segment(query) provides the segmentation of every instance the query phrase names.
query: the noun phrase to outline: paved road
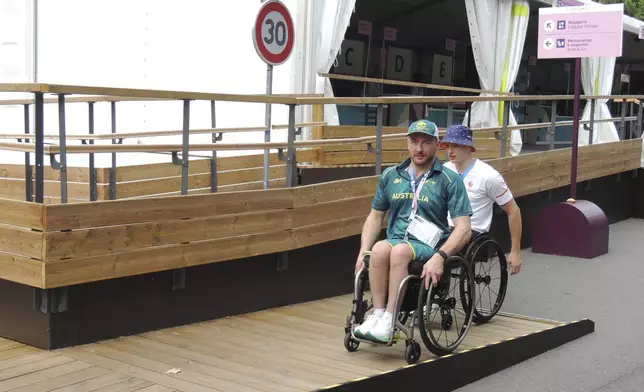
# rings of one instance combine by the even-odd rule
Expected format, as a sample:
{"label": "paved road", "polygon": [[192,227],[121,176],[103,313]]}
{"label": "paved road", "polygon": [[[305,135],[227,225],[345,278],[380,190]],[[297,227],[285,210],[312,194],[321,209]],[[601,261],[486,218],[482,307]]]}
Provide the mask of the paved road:
{"label": "paved road", "polygon": [[508,391],[535,392],[563,391],[570,392],[615,392],[644,391],[644,220],[628,220],[610,226],[610,254],[591,260],[535,255],[528,249],[523,252],[524,270],[520,275],[511,278],[503,311],[567,321],[589,318],[596,324],[594,333],[471,384],[458,390],[462,392]]}

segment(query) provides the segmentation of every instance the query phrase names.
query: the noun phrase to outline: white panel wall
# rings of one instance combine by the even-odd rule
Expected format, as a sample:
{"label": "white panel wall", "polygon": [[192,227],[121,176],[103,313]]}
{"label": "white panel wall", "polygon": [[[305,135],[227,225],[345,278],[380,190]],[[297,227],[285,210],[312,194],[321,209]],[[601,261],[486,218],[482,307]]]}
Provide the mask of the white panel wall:
{"label": "white panel wall", "polygon": [[[266,65],[259,59],[252,44],[251,31],[256,14],[261,4],[256,0],[216,1],[206,0],[39,0],[38,82],[49,83],[245,94],[264,94],[266,87]],[[8,50],[1,49],[0,74],[5,82],[6,74],[13,75],[12,81],[29,82],[31,55],[29,51],[30,9],[31,0],[0,0],[2,15],[13,23],[0,23],[0,42],[19,41],[22,46]],[[177,102],[117,103],[117,131],[162,130],[182,129],[182,102]],[[220,102],[217,106],[217,127],[264,126],[264,105]],[[294,93],[294,54],[286,63],[275,68],[273,94]],[[67,108],[67,133],[87,133],[87,104],[69,104]],[[0,132],[22,132],[22,107],[0,109]],[[192,102],[191,107],[191,128],[210,128],[210,106],[208,102]],[[110,108],[108,103],[98,103],[96,107],[96,133],[110,133]],[[50,104],[45,111],[46,133],[58,133],[57,106]],[[225,134],[223,142],[242,142],[263,141],[263,133]],[[119,164],[146,163],[150,161],[149,154],[123,154],[118,157]],[[282,105],[273,105],[273,124],[287,123],[288,109]],[[179,143],[181,136],[158,138],[143,138],[128,143]],[[297,23],[297,0],[283,0]],[[191,136],[191,142],[210,142],[210,135]],[[272,140],[285,140],[285,131],[275,131]],[[11,112],[18,121],[8,125],[6,113]],[[4,151],[0,160],[6,162],[7,155]],[[15,9],[12,15],[6,12],[7,8]],[[15,159],[22,160],[22,154],[17,154]],[[105,156],[97,158],[102,165]],[[7,55],[12,61],[4,61]]]}

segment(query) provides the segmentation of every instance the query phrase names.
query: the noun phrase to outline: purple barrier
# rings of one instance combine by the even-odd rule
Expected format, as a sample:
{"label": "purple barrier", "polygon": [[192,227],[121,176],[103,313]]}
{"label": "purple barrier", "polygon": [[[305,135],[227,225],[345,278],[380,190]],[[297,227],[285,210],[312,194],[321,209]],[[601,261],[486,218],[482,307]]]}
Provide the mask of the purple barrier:
{"label": "purple barrier", "polygon": [[537,253],[590,259],[608,253],[609,233],[608,221],[603,211],[594,203],[584,200],[575,200],[570,199],[566,202],[558,203],[546,207],[539,215],[535,222],[533,230],[532,252]]}

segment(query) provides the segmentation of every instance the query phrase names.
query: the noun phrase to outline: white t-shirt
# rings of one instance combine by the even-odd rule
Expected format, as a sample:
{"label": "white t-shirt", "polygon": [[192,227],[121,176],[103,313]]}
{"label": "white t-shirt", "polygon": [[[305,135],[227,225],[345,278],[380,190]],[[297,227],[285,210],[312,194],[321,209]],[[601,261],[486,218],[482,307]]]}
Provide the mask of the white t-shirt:
{"label": "white t-shirt", "polygon": [[[491,166],[477,158],[473,166],[463,179],[473,211],[473,215],[471,218],[471,225],[472,229],[480,232],[488,232],[491,225],[493,212],[493,204],[496,203],[501,206],[512,200],[513,196],[502,175]],[[458,172],[454,164],[448,161],[443,165],[458,174]],[[449,225],[453,225],[450,217],[448,216]]]}

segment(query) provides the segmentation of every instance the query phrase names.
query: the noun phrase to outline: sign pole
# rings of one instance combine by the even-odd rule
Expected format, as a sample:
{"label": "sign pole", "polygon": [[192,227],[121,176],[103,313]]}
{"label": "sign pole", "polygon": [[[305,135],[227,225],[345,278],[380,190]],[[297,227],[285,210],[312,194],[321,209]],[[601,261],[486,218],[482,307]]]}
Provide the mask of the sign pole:
{"label": "sign pole", "polygon": [[608,220],[602,209],[590,200],[576,200],[580,122],[581,72],[581,58],[622,57],[624,4],[596,5],[578,6],[579,0],[557,0],[553,8],[539,8],[538,59],[574,59],[574,108],[571,156],[570,197],[564,202],[551,204],[541,210],[534,222],[532,234],[532,252],[536,253],[583,258],[592,258],[608,253],[609,233]]}
{"label": "sign pole", "polygon": [[[270,185],[270,150],[265,148],[264,155],[264,163],[263,167],[264,171],[264,189],[269,189]],[[265,114],[265,122],[266,128],[264,138],[264,142],[270,142],[271,136],[271,103],[266,103]],[[266,95],[272,95],[273,73],[273,64],[267,64]]]}
{"label": "sign pole", "polygon": [[580,112],[580,87],[581,65],[581,58],[575,58],[574,95],[574,112],[573,125],[572,146],[571,169],[571,179],[570,198],[575,199],[576,197],[577,172],[578,166],[578,140],[579,134]]}
{"label": "sign pole", "polygon": [[[287,7],[280,0],[268,0],[261,6],[254,23],[252,33],[253,44],[260,59],[267,64],[266,81],[266,96],[272,95],[273,83],[273,72],[274,66],[282,64],[287,61],[293,51],[295,35],[293,19]],[[264,176],[263,185],[265,190],[270,187],[270,149],[265,149],[263,162]],[[267,102],[265,108],[265,127],[264,142],[270,142],[272,121],[271,103]]]}

